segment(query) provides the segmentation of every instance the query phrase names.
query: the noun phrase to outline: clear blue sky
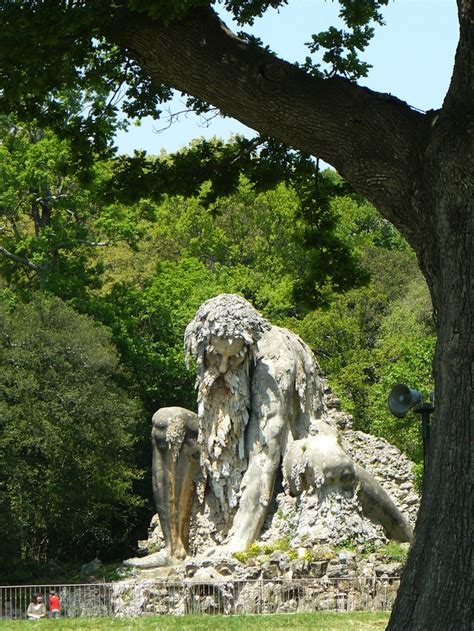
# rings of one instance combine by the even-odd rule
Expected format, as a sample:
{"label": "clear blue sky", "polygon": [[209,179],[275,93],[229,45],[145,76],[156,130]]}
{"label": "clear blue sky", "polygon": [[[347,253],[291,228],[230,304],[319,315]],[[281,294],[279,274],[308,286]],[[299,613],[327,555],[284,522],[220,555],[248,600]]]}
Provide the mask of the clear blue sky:
{"label": "clear blue sky", "polygon": [[[441,106],[451,76],[458,33],[455,0],[394,0],[384,10],[386,25],[376,30],[376,34],[364,58],[373,65],[368,77],[363,83],[372,89],[392,94],[421,110],[435,109]],[[302,61],[308,53],[304,43],[310,40],[312,34],[325,29],[332,24],[337,25],[338,3],[324,0],[289,0],[288,6],[281,8],[279,12],[270,10],[250,28],[244,29],[259,37],[281,57],[289,61]],[[188,144],[193,138],[218,136],[224,139],[235,133],[254,135],[252,131],[233,119],[215,118],[209,123],[193,114],[182,115],[167,129],[166,115],[161,121],[144,120],[140,127],[131,126],[128,132],[118,134],[116,143],[121,153],[132,153],[134,149],[143,149],[152,154],[158,154],[163,149],[171,153]],[[177,97],[169,105],[173,113],[185,109]],[[222,15],[228,26],[236,30],[228,15]]]}

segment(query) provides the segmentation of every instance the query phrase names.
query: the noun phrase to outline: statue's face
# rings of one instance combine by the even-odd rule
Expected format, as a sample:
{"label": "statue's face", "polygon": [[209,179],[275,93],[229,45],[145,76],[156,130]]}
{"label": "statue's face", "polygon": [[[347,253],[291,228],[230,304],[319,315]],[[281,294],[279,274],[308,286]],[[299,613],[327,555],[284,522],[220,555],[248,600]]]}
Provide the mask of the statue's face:
{"label": "statue's face", "polygon": [[237,368],[244,360],[247,352],[243,340],[239,339],[228,339],[215,336],[211,336],[210,345],[207,353],[206,364],[209,367],[216,367],[221,374],[225,374],[228,370]]}

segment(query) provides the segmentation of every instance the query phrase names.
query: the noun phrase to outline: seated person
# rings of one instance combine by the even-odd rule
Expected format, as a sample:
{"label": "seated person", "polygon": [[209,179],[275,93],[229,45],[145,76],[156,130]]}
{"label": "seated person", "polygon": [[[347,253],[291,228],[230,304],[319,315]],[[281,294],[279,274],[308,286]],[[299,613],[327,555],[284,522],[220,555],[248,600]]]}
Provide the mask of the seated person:
{"label": "seated person", "polygon": [[60,600],[59,595],[57,591],[51,591],[49,599],[50,617],[53,618],[57,618],[61,616]]}
{"label": "seated person", "polygon": [[27,612],[27,620],[38,620],[46,617],[47,613],[46,607],[43,601],[43,597],[40,593],[36,593],[33,597],[31,602],[28,607]]}

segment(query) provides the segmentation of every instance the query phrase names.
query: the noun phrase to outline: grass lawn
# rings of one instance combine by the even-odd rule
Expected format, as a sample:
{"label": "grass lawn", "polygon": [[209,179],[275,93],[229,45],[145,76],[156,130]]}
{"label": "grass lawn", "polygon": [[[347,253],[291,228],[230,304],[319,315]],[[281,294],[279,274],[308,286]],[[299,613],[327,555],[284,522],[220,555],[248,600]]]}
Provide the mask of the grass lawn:
{"label": "grass lawn", "polygon": [[331,613],[256,615],[234,616],[159,616],[121,619],[115,618],[87,618],[45,620],[36,622],[0,620],[0,631],[19,631],[25,629],[44,631],[60,630],[89,631],[112,629],[158,631],[281,631],[291,629],[297,631],[360,631],[384,630],[390,617],[388,613],[355,612],[357,613]]}

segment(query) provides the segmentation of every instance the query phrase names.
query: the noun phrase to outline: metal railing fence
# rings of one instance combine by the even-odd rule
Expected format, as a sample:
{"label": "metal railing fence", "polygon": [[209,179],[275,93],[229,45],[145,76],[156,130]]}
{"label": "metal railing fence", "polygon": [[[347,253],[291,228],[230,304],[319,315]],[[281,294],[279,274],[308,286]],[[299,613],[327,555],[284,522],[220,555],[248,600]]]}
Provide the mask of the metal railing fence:
{"label": "metal railing fence", "polygon": [[61,605],[61,616],[76,617],[97,616],[102,617],[114,615],[111,597],[112,593],[111,588],[112,584],[101,583],[96,584],[25,585],[11,586],[0,586],[0,618],[9,619],[26,618],[26,611],[35,594],[40,593],[43,597],[43,601],[48,609],[49,594],[54,590],[59,594]]}
{"label": "metal railing fence", "polygon": [[187,579],[180,582],[154,579],[130,579],[111,583],[51,585],[0,586],[0,617],[4,619],[25,618],[28,605],[36,593],[41,593],[47,606],[50,591],[57,591],[61,601],[61,615],[65,617],[89,617],[158,615],[163,614],[183,615],[192,614],[260,614],[329,611],[386,611],[391,609],[399,586],[399,578],[379,578],[350,577],[324,578],[286,579],[235,580],[212,581]]}

